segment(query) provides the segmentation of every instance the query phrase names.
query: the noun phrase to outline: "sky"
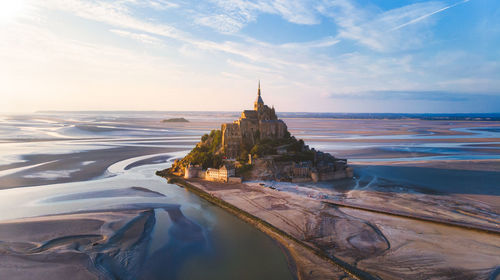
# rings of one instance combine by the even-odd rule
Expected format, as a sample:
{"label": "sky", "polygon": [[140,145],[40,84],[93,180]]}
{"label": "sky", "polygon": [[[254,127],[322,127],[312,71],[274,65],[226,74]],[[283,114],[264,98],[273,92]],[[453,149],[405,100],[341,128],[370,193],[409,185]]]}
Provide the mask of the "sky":
{"label": "sky", "polygon": [[165,110],[241,111],[252,107],[260,79],[264,101],[279,111],[320,112],[459,113],[500,112],[500,0],[452,0],[430,1],[406,0],[274,0],[213,0],[199,1],[177,0],[126,0],[104,1],[64,0],[0,0],[0,113],[48,110]]}

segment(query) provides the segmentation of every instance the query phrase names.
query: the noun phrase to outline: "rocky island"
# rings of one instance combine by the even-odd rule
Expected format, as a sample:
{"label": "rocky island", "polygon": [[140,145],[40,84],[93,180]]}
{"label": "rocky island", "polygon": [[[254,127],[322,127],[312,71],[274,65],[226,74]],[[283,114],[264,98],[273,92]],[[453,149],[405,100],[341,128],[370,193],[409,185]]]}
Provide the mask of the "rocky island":
{"label": "rocky island", "polygon": [[170,122],[179,123],[177,122],[185,123],[190,121],[182,117],[180,118],[175,118],[165,119],[161,121],[164,123],[172,123]]}
{"label": "rocky island", "polygon": [[211,181],[228,182],[240,182],[244,180],[267,180],[291,182],[325,181],[352,177],[353,171],[347,164],[347,159],[340,159],[309,147],[303,140],[298,140],[290,134],[284,121],[278,118],[274,109],[264,104],[259,83],[257,95],[253,110],[244,110],[240,118],[232,123],[221,124],[221,130],[213,130],[208,134],[203,135],[200,142],[196,146],[187,156],[180,160],[175,161],[171,168],[165,171],[174,175],[188,178],[199,178]]}

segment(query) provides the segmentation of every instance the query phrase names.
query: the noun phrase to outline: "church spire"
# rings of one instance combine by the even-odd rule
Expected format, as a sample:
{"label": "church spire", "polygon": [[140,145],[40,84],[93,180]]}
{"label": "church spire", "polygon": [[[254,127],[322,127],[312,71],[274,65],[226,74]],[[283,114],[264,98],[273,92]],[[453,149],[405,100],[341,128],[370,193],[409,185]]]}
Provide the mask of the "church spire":
{"label": "church spire", "polygon": [[257,112],[258,108],[259,108],[264,105],[264,103],[261,97],[260,81],[259,79],[258,88],[258,95],[257,99],[254,104],[254,110],[256,110]]}

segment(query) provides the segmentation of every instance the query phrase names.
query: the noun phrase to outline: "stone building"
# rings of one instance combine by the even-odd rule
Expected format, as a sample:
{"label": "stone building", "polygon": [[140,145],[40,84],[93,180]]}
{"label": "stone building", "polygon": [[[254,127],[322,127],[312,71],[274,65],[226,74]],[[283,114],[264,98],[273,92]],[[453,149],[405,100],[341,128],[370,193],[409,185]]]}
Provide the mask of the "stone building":
{"label": "stone building", "polygon": [[287,127],[285,123],[277,118],[274,107],[272,108],[265,105],[261,95],[260,82],[259,82],[257,99],[254,103],[254,110],[246,110],[242,112],[240,119],[230,123],[222,124],[221,128],[222,134],[222,144],[225,156],[231,158],[236,158],[240,156],[241,152],[241,147],[252,147],[258,140],[265,139],[279,139],[285,137],[287,131]]}
{"label": "stone building", "polygon": [[295,163],[292,169],[292,173],[294,178],[297,177],[301,178],[306,177],[310,177],[311,170],[312,164],[311,162],[298,162],[300,163]]}
{"label": "stone building", "polygon": [[[230,177],[234,177],[235,175],[235,170],[234,168],[230,168],[225,165],[218,169],[216,168],[208,168],[205,174],[205,179],[211,181],[224,182],[228,182]],[[240,181],[241,183],[241,178]]]}
{"label": "stone building", "polygon": [[190,164],[185,168],[184,177],[184,178],[188,179],[193,178],[198,178],[202,177],[202,168],[198,165],[194,165]]}

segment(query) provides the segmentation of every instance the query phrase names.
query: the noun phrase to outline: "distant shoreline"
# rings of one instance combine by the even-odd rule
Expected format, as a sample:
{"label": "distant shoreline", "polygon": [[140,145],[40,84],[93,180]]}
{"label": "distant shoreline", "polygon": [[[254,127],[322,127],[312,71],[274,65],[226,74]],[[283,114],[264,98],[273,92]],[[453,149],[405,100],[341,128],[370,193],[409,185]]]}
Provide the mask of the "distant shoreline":
{"label": "distant shoreline", "polygon": [[[379,120],[383,119],[394,120],[410,120],[414,119],[423,120],[460,121],[458,120],[469,121],[500,121],[500,113],[345,113],[323,112],[277,112],[280,118],[308,118],[331,119],[372,119]],[[120,113],[128,114],[126,113],[137,114],[146,113],[162,115],[169,114],[187,113],[188,114],[228,114],[232,116],[239,116],[241,112],[233,111],[135,111],[131,110],[103,111],[96,110],[96,111],[89,110],[77,111],[42,110],[34,112],[34,114],[47,114],[70,113],[79,113],[83,114],[92,113],[113,114]],[[31,114],[29,113],[18,113],[21,114]]]}

